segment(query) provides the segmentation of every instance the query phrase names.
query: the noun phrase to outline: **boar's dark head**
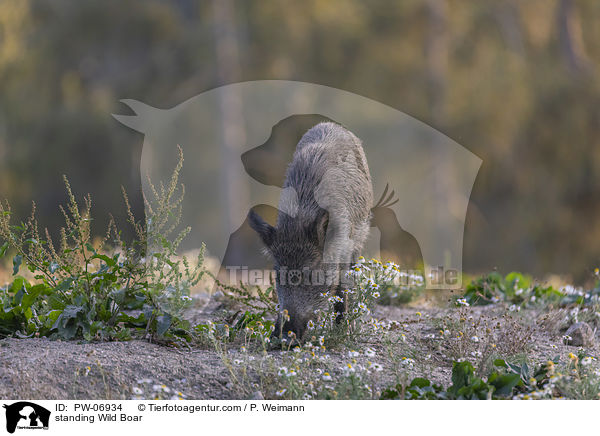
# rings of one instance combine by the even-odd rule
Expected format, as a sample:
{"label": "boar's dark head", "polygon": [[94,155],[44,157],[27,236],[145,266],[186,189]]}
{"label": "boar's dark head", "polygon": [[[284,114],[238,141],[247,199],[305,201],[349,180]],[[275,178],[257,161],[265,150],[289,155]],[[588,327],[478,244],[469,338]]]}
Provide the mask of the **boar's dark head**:
{"label": "boar's dark head", "polygon": [[[290,319],[282,325],[283,332],[293,331],[299,339],[303,337],[308,321],[315,318],[315,310],[327,308],[327,301],[321,294],[337,285],[338,265],[324,264],[323,259],[323,252],[329,221],[329,213],[322,208],[312,220],[303,219],[302,215],[291,217],[281,212],[276,227],[269,224],[252,209],[248,216],[250,226],[258,233],[269,255],[273,258],[276,275],[277,294],[281,311],[287,310]],[[280,321],[278,321],[275,334],[279,333]]]}

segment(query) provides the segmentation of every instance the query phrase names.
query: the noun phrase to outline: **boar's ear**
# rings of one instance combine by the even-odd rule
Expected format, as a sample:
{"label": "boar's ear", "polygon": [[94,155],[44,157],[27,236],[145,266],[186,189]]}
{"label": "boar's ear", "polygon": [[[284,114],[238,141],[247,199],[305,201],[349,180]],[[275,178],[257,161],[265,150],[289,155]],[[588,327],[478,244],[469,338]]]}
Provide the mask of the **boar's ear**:
{"label": "boar's ear", "polygon": [[271,249],[270,248],[273,242],[275,234],[275,228],[269,224],[253,210],[251,209],[248,215],[248,220],[251,228],[256,231],[267,248]]}
{"label": "boar's ear", "polygon": [[322,209],[319,213],[316,220],[316,231],[318,243],[320,247],[324,246],[328,228],[329,222],[329,211]]}

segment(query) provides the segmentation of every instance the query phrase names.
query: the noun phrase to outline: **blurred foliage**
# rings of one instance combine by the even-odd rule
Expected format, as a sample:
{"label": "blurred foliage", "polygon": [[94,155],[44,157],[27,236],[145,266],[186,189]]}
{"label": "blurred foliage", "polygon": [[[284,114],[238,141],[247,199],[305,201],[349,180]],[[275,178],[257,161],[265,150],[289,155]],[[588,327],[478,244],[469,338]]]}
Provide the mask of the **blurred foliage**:
{"label": "blurred foliage", "polygon": [[[157,107],[170,107],[227,81],[269,79],[299,80],[337,87],[375,99],[403,111],[435,127],[484,159],[472,196],[465,229],[465,270],[475,272],[497,267],[504,271],[516,269],[539,275],[548,273],[571,274],[580,282],[588,277],[590,269],[600,261],[600,135],[600,77],[597,73],[600,56],[600,3],[593,0],[464,1],[375,1],[367,3],[358,0],[286,2],[231,2],[238,55],[232,71],[219,71],[213,3],[188,0],[165,1],[97,0],[84,2],[4,0],[0,4],[0,197],[9,199],[17,216],[25,216],[31,200],[36,200],[42,226],[57,228],[61,218],[54,207],[64,199],[59,174],[65,173],[82,194],[90,192],[99,210],[119,210],[119,185],[136,194],[131,200],[135,213],[142,213],[139,166],[142,137],[118,124],[109,114],[123,112],[118,99],[135,98]],[[100,229],[108,218],[99,213]]]}
{"label": "blurred foliage", "polygon": [[600,287],[597,283],[595,288],[591,289],[576,288],[570,285],[557,289],[552,286],[535,283],[530,277],[514,271],[504,277],[497,272],[493,272],[475,279],[466,285],[463,297],[456,300],[457,305],[487,305],[501,302],[505,302],[512,305],[510,310],[517,310],[521,307],[534,306],[565,306],[578,305],[592,307],[595,311],[600,303]]}

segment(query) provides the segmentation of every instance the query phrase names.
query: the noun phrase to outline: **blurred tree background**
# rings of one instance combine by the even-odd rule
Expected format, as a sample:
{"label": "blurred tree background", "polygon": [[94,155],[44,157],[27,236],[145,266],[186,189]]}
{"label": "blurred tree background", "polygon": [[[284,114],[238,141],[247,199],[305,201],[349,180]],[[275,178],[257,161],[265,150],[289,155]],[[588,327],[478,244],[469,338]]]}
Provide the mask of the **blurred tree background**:
{"label": "blurred tree background", "polygon": [[119,124],[110,114],[125,112],[118,100],[131,97],[161,108],[171,107],[204,91],[230,82],[269,79],[298,80],[336,87],[385,103],[438,129],[484,160],[473,190],[465,230],[465,271],[476,273],[496,267],[503,271],[520,270],[542,276],[552,273],[567,275],[581,283],[600,262],[600,4],[595,0],[482,0],[368,1],[353,0],[259,1],[119,0],[67,1],[0,0],[0,198],[7,198],[19,216],[26,215],[34,199],[43,225],[54,228],[62,224],[57,205],[66,201],[61,176],[67,174],[77,194],[91,193],[95,203],[97,232],[103,232],[109,211],[122,218],[121,184],[132,194],[139,217],[142,213],[139,166],[143,137]]}

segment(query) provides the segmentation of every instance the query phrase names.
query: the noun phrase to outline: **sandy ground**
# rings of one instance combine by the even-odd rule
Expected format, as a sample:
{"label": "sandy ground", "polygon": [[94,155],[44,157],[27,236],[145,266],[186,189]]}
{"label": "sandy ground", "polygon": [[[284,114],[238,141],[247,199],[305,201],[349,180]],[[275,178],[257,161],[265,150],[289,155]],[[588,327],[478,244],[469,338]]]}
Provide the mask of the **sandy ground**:
{"label": "sandy ground", "polygon": [[[239,392],[231,382],[228,371],[219,353],[209,349],[182,350],[138,340],[123,342],[88,343],[76,341],[57,341],[46,339],[23,339],[10,338],[0,340],[0,397],[7,399],[130,399],[134,394],[134,387],[141,387],[152,393],[152,385],[166,385],[168,392],[161,392],[162,398],[170,398],[177,390],[190,399],[240,399],[252,397],[247,393]],[[390,369],[393,363],[389,353],[416,358],[417,362],[410,376],[424,376],[447,386],[450,380],[451,359],[443,341],[428,338],[439,333],[442,320],[456,319],[457,309],[438,309],[430,307],[416,307],[406,308],[378,306],[375,311],[376,318],[399,321],[398,333],[406,334],[406,341],[391,346],[380,343],[367,344],[378,352],[377,360],[385,368],[378,383],[380,388],[395,383],[395,377]],[[532,328],[526,356],[535,361],[544,361],[557,355],[566,356],[569,352],[576,351],[576,347],[562,345],[560,329],[543,325],[540,316],[532,311],[519,314],[518,319],[522,326],[521,334]],[[470,308],[470,315],[487,319],[501,319],[507,308],[499,307]],[[332,365],[342,366],[347,359],[347,350],[331,350]],[[240,351],[234,343],[227,354],[234,360]],[[599,350],[598,345],[588,350],[589,354],[598,356]],[[275,362],[281,357],[278,351],[270,351]],[[564,316],[562,311],[556,318]]]}

